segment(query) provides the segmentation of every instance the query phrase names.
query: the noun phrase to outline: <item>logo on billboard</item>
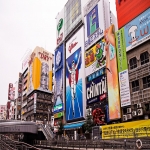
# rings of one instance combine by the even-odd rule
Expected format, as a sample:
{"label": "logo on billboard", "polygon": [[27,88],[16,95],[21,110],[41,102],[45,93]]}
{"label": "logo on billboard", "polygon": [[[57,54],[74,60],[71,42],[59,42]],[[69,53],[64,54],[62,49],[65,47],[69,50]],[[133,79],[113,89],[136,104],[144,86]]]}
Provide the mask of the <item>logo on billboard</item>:
{"label": "logo on billboard", "polygon": [[59,35],[61,28],[62,30],[63,23],[63,19],[61,18],[58,23],[57,27],[58,35]]}
{"label": "logo on billboard", "polygon": [[61,61],[61,53],[62,52],[58,51],[56,57],[56,65],[59,65]]}
{"label": "logo on billboard", "polygon": [[72,49],[79,43],[77,42],[73,43],[71,43],[68,50],[71,54]]}
{"label": "logo on billboard", "polygon": [[98,5],[97,5],[93,8],[94,9],[90,11],[87,15],[87,36],[89,36],[95,32],[99,27],[99,23],[98,12]]}

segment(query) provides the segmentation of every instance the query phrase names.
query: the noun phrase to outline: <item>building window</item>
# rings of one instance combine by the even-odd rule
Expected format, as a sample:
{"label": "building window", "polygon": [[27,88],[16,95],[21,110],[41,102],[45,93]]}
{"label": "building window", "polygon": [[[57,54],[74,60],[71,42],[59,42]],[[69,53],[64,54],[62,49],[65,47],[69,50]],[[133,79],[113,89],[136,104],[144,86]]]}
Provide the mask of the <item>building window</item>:
{"label": "building window", "polygon": [[130,66],[130,70],[136,68],[137,66],[137,61],[136,57],[132,57],[134,58],[131,58],[129,62]]}
{"label": "building window", "polygon": [[144,88],[149,88],[150,86],[150,75],[148,76],[143,78],[143,88],[146,89]]}
{"label": "building window", "polygon": [[147,51],[143,53],[142,52],[140,56],[141,64],[141,65],[145,64],[149,62],[149,55]]}
{"label": "building window", "polygon": [[139,80],[136,80],[132,82],[132,92],[135,92],[139,90]]}

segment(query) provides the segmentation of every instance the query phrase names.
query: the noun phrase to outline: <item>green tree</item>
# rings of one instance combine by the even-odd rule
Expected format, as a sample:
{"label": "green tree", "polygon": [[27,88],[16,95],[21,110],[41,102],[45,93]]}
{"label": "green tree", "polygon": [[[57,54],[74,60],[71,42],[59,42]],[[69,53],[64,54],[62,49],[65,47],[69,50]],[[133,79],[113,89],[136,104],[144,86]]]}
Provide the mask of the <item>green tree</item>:
{"label": "green tree", "polygon": [[62,135],[63,133],[64,125],[62,121],[63,120],[60,121],[58,127],[59,125],[58,131],[58,135]]}

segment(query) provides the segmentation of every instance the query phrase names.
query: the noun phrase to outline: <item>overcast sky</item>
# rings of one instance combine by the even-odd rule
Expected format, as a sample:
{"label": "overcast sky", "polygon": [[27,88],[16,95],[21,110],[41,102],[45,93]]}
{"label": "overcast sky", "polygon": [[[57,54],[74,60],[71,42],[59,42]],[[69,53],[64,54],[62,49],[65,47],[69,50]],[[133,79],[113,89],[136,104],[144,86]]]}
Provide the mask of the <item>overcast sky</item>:
{"label": "overcast sky", "polygon": [[[0,104],[6,104],[8,99],[8,84],[17,81],[19,73],[21,70],[21,65],[23,56],[30,50],[33,50],[36,46],[40,46],[53,53],[56,45],[56,22],[55,18],[59,11],[61,11],[64,5],[66,4],[67,0],[0,0]],[[114,4],[114,0],[110,0],[111,2],[111,9],[115,10]]]}

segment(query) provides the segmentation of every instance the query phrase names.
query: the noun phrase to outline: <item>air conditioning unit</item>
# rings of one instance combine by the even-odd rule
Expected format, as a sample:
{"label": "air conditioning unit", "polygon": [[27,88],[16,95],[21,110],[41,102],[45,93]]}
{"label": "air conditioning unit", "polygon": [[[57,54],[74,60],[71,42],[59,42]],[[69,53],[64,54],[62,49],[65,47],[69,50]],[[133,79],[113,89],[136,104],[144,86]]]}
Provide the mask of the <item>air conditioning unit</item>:
{"label": "air conditioning unit", "polygon": [[137,112],[136,111],[132,111],[132,115],[133,117],[137,116]]}
{"label": "air conditioning unit", "polygon": [[143,114],[143,109],[141,108],[142,109],[137,109],[137,114],[138,116],[142,116]]}
{"label": "air conditioning unit", "polygon": [[142,106],[141,102],[140,104],[139,102],[137,105],[137,108],[141,108]]}
{"label": "air conditioning unit", "polygon": [[123,121],[127,121],[127,115],[123,115]]}
{"label": "air conditioning unit", "polygon": [[127,114],[127,119],[132,119],[132,115],[131,114]]}
{"label": "air conditioning unit", "polygon": [[127,113],[131,113],[131,108],[127,108]]}

